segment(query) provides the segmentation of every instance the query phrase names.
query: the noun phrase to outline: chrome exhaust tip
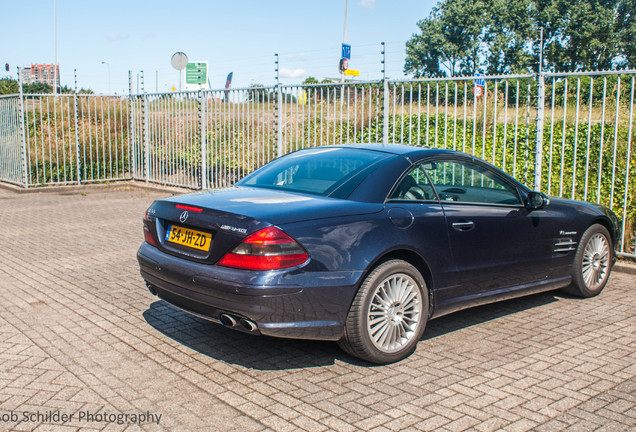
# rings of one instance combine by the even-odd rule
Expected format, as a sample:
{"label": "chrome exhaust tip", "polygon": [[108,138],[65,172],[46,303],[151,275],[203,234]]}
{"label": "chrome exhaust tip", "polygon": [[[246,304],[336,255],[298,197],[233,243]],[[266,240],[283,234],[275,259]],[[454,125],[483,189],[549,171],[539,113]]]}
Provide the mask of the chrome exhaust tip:
{"label": "chrome exhaust tip", "polygon": [[253,332],[257,330],[258,329],[257,325],[253,322],[249,320],[245,319],[241,319],[239,322],[244,329],[250,332]]}
{"label": "chrome exhaust tip", "polygon": [[225,313],[220,315],[220,320],[223,325],[229,327],[236,327],[238,324],[237,320],[233,317],[230,315]]}
{"label": "chrome exhaust tip", "polygon": [[147,285],[146,283],[147,288],[152,295],[157,296],[157,292],[155,288],[151,285],[147,283]]}

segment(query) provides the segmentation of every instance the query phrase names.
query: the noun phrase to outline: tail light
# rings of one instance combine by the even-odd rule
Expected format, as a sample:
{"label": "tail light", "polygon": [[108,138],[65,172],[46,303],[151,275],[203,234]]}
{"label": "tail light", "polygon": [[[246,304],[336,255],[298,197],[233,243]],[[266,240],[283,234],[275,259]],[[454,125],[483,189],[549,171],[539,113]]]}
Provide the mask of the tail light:
{"label": "tail light", "polygon": [[145,211],[143,224],[144,236],[145,241],[153,246],[157,247],[157,245],[154,239],[150,230],[149,225],[151,222],[148,216],[149,214],[148,210]]}
{"label": "tail light", "polygon": [[276,227],[270,226],[254,233],[247,237],[219,261],[217,265],[236,268],[254,270],[272,270],[285,268],[303,264],[309,257],[307,251],[297,242],[292,238]]}

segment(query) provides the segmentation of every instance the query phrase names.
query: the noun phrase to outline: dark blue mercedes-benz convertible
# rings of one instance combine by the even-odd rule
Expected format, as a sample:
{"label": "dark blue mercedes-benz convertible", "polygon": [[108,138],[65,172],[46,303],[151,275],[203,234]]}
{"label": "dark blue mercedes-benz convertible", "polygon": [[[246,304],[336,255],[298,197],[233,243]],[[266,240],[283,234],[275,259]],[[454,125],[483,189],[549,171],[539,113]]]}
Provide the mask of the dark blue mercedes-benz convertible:
{"label": "dark blue mercedes-benz convertible", "polygon": [[189,194],[155,201],[144,216],[144,241],[138,252],[139,267],[150,291],[172,305],[203,318],[250,333],[279,337],[334,340],[351,355],[376,363],[391,363],[412,354],[428,320],[468,307],[559,288],[582,298],[597,295],[606,286],[614,260],[613,246],[619,237],[617,218],[608,208],[587,203],[551,198],[531,190],[493,166],[473,156],[459,152],[398,145],[342,145],[301,150],[276,159],[236,183],[235,187]]}

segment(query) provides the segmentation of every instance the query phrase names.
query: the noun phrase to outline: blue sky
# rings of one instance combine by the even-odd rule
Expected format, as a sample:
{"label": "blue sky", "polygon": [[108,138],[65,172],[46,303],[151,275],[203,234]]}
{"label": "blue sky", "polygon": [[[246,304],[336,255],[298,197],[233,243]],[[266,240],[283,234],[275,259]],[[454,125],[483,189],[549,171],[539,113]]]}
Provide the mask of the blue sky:
{"label": "blue sky", "polygon": [[[281,83],[287,84],[300,83],[308,76],[320,78],[338,76],[337,68],[343,36],[345,0],[301,1],[284,0],[164,1],[118,0],[96,1],[57,0],[57,57],[63,85],[73,86],[73,69],[77,69],[79,87],[91,88],[97,92],[106,92],[108,88],[108,71],[110,67],[111,90],[120,94],[128,91],[128,69],[133,71],[135,86],[137,73],[144,70],[146,91],[167,91],[173,86],[178,86],[179,73],[170,66],[171,55],[178,51],[185,52],[191,61],[209,61],[211,88],[223,88],[228,72],[234,72],[233,88],[246,87],[255,83],[270,85],[274,83],[274,53],[280,56]],[[360,70],[360,80],[375,80],[381,78],[381,41],[387,42],[387,76],[394,78],[403,77],[405,43],[417,30],[417,21],[428,16],[436,2],[432,0],[348,0],[347,41],[353,46],[350,68]],[[0,75],[16,77],[16,66],[54,62],[54,0],[13,1],[3,0],[4,15],[0,29],[0,63],[10,63],[11,71]]]}

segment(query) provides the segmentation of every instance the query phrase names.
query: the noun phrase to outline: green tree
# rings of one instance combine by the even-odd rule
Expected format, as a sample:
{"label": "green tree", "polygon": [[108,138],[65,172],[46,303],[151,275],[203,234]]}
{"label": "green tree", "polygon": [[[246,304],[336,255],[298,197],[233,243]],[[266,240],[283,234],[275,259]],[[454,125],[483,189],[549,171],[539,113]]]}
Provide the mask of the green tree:
{"label": "green tree", "polygon": [[621,24],[619,31],[619,35],[620,55],[624,58],[619,66],[635,68],[636,66],[636,44],[633,42],[636,41],[636,0],[622,0],[617,8],[617,17],[616,21]]}
{"label": "green tree", "polygon": [[32,83],[23,85],[23,92],[29,94],[49,94],[53,93],[53,88],[51,85],[43,83]]}
{"label": "green tree", "polygon": [[431,11],[431,16],[418,22],[421,34],[415,35],[406,44],[407,54],[404,72],[411,73],[417,77],[427,76],[431,77],[464,74],[473,74],[478,71],[481,63],[480,56],[483,52],[483,45],[484,29],[490,24],[490,17],[484,12],[484,2],[479,0],[448,0],[439,4]]}
{"label": "green tree", "polygon": [[17,80],[7,77],[0,79],[0,95],[6,95],[15,94],[19,93],[19,85]]}
{"label": "green tree", "polygon": [[544,48],[547,70],[568,71],[610,69],[620,64],[620,36],[624,23],[619,19],[618,11],[626,1],[622,0],[537,0],[535,4],[535,25],[538,32],[541,27],[545,28],[544,35],[545,43]]}
{"label": "green tree", "polygon": [[532,0],[492,0],[484,5],[492,10],[490,22],[482,42],[487,46],[486,72],[490,74],[500,74],[520,72],[526,72],[534,63],[533,54],[527,50],[528,41],[532,40],[535,35],[535,28],[532,17],[533,13]]}
{"label": "green tree", "polygon": [[[543,49],[543,70],[570,71],[611,69],[617,67],[636,67],[636,0],[443,0],[434,8],[429,17],[417,22],[422,34],[415,34],[406,44],[407,55],[404,70],[416,77],[470,74],[480,70],[493,74],[538,71],[539,53]],[[543,47],[539,46],[541,28],[543,32]]]}

